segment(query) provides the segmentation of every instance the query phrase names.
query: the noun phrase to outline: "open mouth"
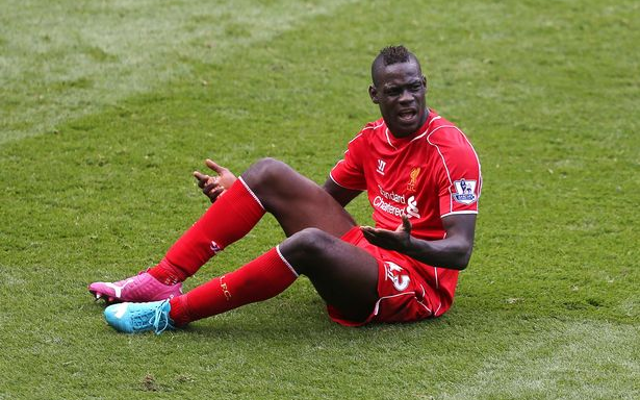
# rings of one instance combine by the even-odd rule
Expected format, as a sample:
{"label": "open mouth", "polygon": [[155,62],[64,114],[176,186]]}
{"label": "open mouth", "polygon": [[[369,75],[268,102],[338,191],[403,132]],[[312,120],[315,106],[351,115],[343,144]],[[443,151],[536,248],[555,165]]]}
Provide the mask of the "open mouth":
{"label": "open mouth", "polygon": [[406,122],[412,122],[415,118],[417,114],[415,110],[404,110],[398,113],[398,117],[401,121]]}

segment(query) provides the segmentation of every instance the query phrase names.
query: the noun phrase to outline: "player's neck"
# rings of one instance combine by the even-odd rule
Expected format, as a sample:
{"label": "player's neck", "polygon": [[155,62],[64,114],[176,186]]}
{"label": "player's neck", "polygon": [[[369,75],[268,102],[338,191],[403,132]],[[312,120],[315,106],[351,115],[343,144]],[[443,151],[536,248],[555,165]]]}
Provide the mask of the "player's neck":
{"label": "player's neck", "polygon": [[395,139],[403,139],[410,138],[422,131],[427,121],[428,121],[431,110],[427,107],[425,107],[425,111],[417,129],[412,132],[404,134],[399,135],[395,133],[389,129],[389,131]]}

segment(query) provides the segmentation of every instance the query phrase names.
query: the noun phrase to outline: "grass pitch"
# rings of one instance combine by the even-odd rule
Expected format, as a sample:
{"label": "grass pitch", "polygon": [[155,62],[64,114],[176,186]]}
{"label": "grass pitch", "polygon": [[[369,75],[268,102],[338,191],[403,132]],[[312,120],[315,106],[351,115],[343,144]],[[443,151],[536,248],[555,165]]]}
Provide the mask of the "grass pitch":
{"label": "grass pitch", "polygon": [[[639,82],[640,5],[633,1],[492,2],[330,1],[248,1],[198,3],[179,1],[52,2],[0,0],[0,302],[0,399],[254,398],[469,399],[636,399],[640,397],[640,344],[637,206],[640,202]],[[154,264],[172,243],[203,211],[207,204],[189,175],[208,156],[239,173],[258,157],[275,156],[321,183],[349,140],[365,122],[379,117],[366,93],[369,65],[379,48],[392,43],[404,43],[420,57],[429,82],[428,104],[466,131],[480,156],[485,182],[472,265],[461,274],[456,303],[445,317],[424,323],[347,329],[329,322],[311,285],[304,277],[277,298],[196,323],[184,331],[135,336],[119,335],[107,327],[85,288],[90,281],[120,279]],[[234,269],[273,246],[282,236],[274,220],[267,216],[247,238],[207,265],[186,285],[189,289],[222,272]],[[370,222],[364,197],[348,207],[361,223]]]}

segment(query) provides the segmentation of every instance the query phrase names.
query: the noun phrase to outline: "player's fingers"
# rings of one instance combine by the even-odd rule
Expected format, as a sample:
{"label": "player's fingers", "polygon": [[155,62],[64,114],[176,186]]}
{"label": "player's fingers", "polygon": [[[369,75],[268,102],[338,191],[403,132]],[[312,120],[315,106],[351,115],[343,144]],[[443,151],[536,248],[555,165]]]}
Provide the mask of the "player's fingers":
{"label": "player's fingers", "polygon": [[198,181],[198,185],[202,188],[206,182],[210,177],[209,175],[203,174],[198,171],[194,171],[193,174],[193,175]]}
{"label": "player's fingers", "polygon": [[217,181],[210,180],[205,183],[205,184],[202,188],[204,193],[207,194],[213,190],[219,188],[221,188],[218,183]]}
{"label": "player's fingers", "polygon": [[205,164],[206,164],[208,168],[212,169],[214,171],[219,174],[223,172],[227,168],[222,167],[210,159],[206,159]]}
{"label": "player's fingers", "polygon": [[377,235],[375,229],[370,227],[362,227],[361,230],[362,232],[364,237],[368,239],[366,240],[377,238]]}
{"label": "player's fingers", "polygon": [[375,228],[368,226],[361,226],[361,231],[365,234],[375,234]]}
{"label": "player's fingers", "polygon": [[403,215],[402,218],[402,224],[404,231],[408,232],[409,233],[411,232],[412,226],[411,222],[408,217],[409,216]]}
{"label": "player's fingers", "polygon": [[380,238],[374,233],[369,231],[363,231],[363,235],[366,240],[370,243],[377,246],[380,246],[381,244]]}
{"label": "player's fingers", "polygon": [[222,195],[225,190],[223,189],[225,188],[218,187],[211,191],[212,192],[207,193],[207,196],[210,198],[211,202],[214,202],[218,197]]}

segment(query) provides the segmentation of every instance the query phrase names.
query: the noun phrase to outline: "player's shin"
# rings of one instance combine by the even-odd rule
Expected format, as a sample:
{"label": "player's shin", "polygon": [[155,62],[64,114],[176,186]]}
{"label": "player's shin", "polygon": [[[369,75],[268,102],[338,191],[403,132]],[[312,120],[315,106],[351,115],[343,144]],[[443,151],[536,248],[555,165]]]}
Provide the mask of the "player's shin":
{"label": "player's shin", "polygon": [[224,194],[215,201],[199,220],[194,223],[175,243],[169,250],[161,262],[148,272],[162,283],[168,284],[183,281],[193,274],[213,256],[229,245],[245,236],[259,221],[265,213],[263,206],[255,195],[240,177]]}
{"label": "player's shin", "polygon": [[185,295],[171,299],[171,309],[170,316],[177,326],[184,325],[189,322],[222,313],[246,304],[265,300],[277,295],[290,286],[298,276],[296,272],[284,258],[276,247],[237,270],[212,280],[196,288]]}

